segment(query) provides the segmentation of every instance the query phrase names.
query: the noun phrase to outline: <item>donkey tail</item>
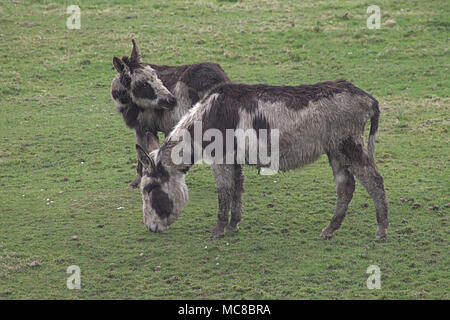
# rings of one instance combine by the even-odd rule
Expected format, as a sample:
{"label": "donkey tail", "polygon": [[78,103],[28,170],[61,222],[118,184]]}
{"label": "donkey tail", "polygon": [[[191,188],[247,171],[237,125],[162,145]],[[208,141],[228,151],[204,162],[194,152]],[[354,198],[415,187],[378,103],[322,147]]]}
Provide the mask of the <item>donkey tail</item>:
{"label": "donkey tail", "polygon": [[373,108],[374,113],[371,118],[371,125],[368,140],[368,152],[370,157],[374,164],[375,164],[375,154],[374,156],[375,148],[375,137],[378,130],[378,126],[380,113],[379,104],[377,100],[375,100],[372,106]]}

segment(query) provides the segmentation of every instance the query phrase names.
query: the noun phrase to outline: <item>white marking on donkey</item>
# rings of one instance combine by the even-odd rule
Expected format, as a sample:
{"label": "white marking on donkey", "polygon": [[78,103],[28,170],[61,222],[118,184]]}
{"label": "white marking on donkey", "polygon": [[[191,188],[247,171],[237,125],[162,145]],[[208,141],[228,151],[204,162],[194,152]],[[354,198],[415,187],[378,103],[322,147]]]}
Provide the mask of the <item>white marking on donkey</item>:
{"label": "white marking on donkey", "polygon": [[[377,100],[370,95],[345,80],[335,80],[310,85],[290,86],[250,85],[229,83],[218,85],[189,112],[178,124],[160,149],[153,152],[149,155],[137,145],[138,155],[146,170],[141,187],[143,202],[144,222],[150,231],[161,231],[166,229],[181,213],[188,200],[188,192],[185,182],[185,175],[193,163],[174,164],[171,153],[179,143],[185,144],[183,150],[190,150],[190,155],[194,153],[193,143],[184,139],[180,142],[173,137],[183,137],[182,131],[186,131],[193,135],[195,121],[201,121],[203,131],[213,128],[222,131],[225,145],[236,145],[234,141],[227,141],[225,130],[230,129],[279,130],[279,170],[284,171],[299,168],[315,161],[323,154],[327,154],[333,171],[338,199],[330,224],[322,230],[321,237],[331,238],[334,232],[341,226],[354,192],[356,176],[374,201],[378,225],[376,239],[385,237],[388,224],[388,207],[382,178],[375,167],[374,148],[375,135],[378,127],[379,109]],[[212,164],[211,168],[214,175],[218,192],[218,222],[211,235],[212,238],[221,237],[228,231],[236,231],[241,218],[243,186],[242,164],[233,164]],[[371,124],[367,150],[364,146],[364,126],[370,118]],[[231,210],[231,220],[227,217]],[[201,148],[205,148],[204,141]]]}

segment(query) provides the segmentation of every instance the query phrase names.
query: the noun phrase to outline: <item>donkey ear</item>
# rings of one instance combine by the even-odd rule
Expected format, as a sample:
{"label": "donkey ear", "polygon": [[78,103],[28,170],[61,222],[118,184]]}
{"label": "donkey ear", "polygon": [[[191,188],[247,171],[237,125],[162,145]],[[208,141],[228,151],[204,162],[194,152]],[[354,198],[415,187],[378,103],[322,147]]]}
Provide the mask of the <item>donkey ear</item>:
{"label": "donkey ear", "polygon": [[125,56],[122,57],[122,61],[127,65],[129,65],[129,57],[125,55]]}
{"label": "donkey ear", "polygon": [[144,168],[150,170],[148,171],[153,171],[155,168],[156,167],[154,161],[146,152],[140,145],[136,144],[136,149],[138,156],[139,161],[141,162]]}
{"label": "donkey ear", "polygon": [[132,52],[130,57],[130,61],[131,60],[136,63],[141,63],[141,58],[138,46],[137,45],[135,40],[133,39],[132,38],[133,49],[132,47]]}
{"label": "donkey ear", "polygon": [[120,59],[118,57],[114,56],[113,60],[113,64],[115,68],[119,73],[123,73],[125,71],[125,67],[126,67],[124,62]]}
{"label": "donkey ear", "polygon": [[147,145],[151,153],[151,151],[152,151],[160,148],[159,141],[158,137],[149,131],[146,134]]}

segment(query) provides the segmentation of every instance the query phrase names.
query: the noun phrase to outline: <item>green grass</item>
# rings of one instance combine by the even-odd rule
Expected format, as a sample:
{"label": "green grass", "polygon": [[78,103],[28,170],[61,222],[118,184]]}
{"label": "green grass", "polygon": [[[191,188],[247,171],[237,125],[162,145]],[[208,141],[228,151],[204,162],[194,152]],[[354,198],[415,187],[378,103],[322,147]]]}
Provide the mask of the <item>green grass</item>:
{"label": "green grass", "polygon": [[[448,215],[450,198],[449,167],[449,1],[376,1],[382,11],[382,22],[393,19],[397,24],[370,31],[366,27],[366,10],[372,1],[145,1],[60,1],[6,1],[0,3],[0,203],[0,299],[105,299],[109,298],[184,299],[449,299],[450,276]],[[187,176],[191,199],[181,218],[163,234],[148,233],[142,223],[142,206],[139,192],[125,188],[134,175],[135,153],[133,132],[125,127],[109,96],[110,83],[115,74],[112,68],[112,57],[130,53],[131,38],[137,39],[145,61],[160,64],[178,64],[212,61],[220,63],[233,80],[246,83],[295,84],[345,78],[379,98],[382,110],[376,153],[380,172],[384,176],[390,210],[389,239],[375,242],[376,221],[373,203],[359,184],[342,227],[329,242],[319,237],[319,232],[329,222],[336,198],[331,170],[325,157],[303,170],[272,176],[258,176],[255,169],[247,167],[243,215],[240,232],[215,241],[209,240],[209,233],[215,225],[217,205],[213,178],[206,166],[195,166]],[[82,13],[80,30],[66,30],[66,6],[79,3]],[[366,268],[374,263],[381,268],[382,290],[368,290]],[[66,268],[77,264],[81,269],[81,290],[68,290]],[[422,205],[413,210],[413,202]]]}

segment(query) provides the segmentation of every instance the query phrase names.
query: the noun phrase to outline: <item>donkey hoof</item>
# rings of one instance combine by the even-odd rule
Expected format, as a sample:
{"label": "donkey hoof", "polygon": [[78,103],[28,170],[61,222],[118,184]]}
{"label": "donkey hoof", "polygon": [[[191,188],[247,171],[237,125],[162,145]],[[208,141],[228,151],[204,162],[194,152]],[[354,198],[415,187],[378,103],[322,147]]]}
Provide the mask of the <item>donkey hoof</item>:
{"label": "donkey hoof", "polygon": [[215,228],[212,232],[210,237],[211,239],[215,239],[224,237],[225,233],[223,229],[222,230],[216,229]]}
{"label": "donkey hoof", "polygon": [[136,182],[134,181],[128,184],[128,186],[129,188],[134,189],[138,188],[139,184],[139,182]]}
{"label": "donkey hoof", "polygon": [[138,188],[141,181],[141,177],[140,175],[136,175],[135,179],[130,183],[129,183],[128,187],[134,189]]}
{"label": "donkey hoof", "polygon": [[326,227],[322,230],[322,231],[320,235],[322,237],[325,239],[331,239],[333,236],[333,231],[332,231]]}
{"label": "donkey hoof", "polygon": [[239,231],[239,229],[238,225],[235,226],[227,225],[225,231],[228,232],[235,232]]}
{"label": "donkey hoof", "polygon": [[376,240],[386,239],[387,237],[387,233],[385,228],[379,228],[376,233]]}

